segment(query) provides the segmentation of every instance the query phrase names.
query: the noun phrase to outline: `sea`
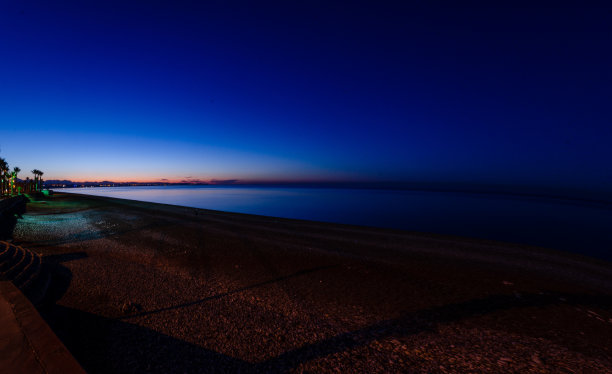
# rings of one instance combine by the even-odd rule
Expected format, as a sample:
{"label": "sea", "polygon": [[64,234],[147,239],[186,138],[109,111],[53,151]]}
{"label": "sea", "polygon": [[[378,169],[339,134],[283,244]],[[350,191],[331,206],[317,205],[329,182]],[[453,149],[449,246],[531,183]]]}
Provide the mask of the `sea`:
{"label": "sea", "polygon": [[577,253],[612,261],[612,203],[608,202],[536,196],[460,192],[335,188],[325,188],[229,186],[139,186],[135,187],[101,187],[54,189],[62,192],[95,195],[232,212],[397,229],[459,236],[533,245]]}

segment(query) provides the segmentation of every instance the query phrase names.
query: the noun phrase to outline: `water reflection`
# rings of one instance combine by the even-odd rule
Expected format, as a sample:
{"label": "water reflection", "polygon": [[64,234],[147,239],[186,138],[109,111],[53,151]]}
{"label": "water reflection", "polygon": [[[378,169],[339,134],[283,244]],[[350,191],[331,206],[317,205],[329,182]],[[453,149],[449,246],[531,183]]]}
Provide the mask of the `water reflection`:
{"label": "water reflection", "polygon": [[110,187],[66,189],[62,191],[234,212],[342,223],[384,227],[498,240],[530,244],[582,253],[612,260],[612,233],[612,206],[604,204],[595,204],[573,200],[552,199],[507,195],[393,190],[303,188],[212,186],[157,186],[153,187]]}

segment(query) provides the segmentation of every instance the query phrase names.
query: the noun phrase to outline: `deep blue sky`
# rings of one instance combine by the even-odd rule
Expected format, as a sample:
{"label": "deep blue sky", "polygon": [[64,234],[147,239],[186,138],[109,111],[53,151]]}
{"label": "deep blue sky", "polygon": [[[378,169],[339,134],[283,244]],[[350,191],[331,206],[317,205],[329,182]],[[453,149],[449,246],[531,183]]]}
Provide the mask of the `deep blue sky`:
{"label": "deep blue sky", "polygon": [[432,1],[400,2],[260,2],[168,2],[124,1],[3,1],[0,11],[0,156],[25,170],[41,168],[48,179],[98,180],[223,179],[258,180],[343,180],[472,183],[577,188],[587,190],[612,190],[612,8],[557,7],[551,8],[484,6],[451,6]]}

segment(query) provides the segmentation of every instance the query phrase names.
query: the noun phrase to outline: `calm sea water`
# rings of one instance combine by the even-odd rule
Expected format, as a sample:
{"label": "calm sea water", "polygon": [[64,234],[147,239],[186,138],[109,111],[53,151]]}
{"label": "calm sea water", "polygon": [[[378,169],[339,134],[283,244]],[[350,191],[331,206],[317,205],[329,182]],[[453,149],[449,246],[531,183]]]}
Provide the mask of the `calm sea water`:
{"label": "calm sea water", "polygon": [[612,204],[559,199],[506,195],[394,190],[258,187],[210,186],[165,186],[161,187],[114,187],[59,189],[63,192],[79,193],[242,213],[392,228],[497,240],[535,245],[569,251],[612,260]]}

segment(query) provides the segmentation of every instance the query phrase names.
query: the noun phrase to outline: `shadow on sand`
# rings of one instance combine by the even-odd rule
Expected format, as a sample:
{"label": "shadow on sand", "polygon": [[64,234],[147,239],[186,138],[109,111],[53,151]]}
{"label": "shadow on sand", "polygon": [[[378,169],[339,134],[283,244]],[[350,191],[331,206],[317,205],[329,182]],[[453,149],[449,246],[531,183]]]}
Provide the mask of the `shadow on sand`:
{"label": "shadow on sand", "polygon": [[310,273],[328,269],[337,267],[339,265],[333,265],[329,266],[325,266],[299,271],[295,273],[266,281],[239,288],[233,290],[194,301],[158,309],[135,314],[128,315],[120,318],[121,319],[126,319],[154,314],[171,310],[179,309],[207,302],[212,300],[219,299],[232,294],[238,293],[259,287],[275,283],[281,282],[285,280]]}
{"label": "shadow on sand", "polygon": [[45,255],[43,258],[43,262],[50,276],[50,283],[43,302],[43,312],[47,306],[54,305],[65,293],[68,289],[72,279],[72,272],[63,263],[88,257],[87,252],[75,252],[70,253],[51,255]]}
{"label": "shadow on sand", "polygon": [[[0,240],[11,240],[17,221],[26,211],[26,205],[29,201],[27,197],[23,196],[11,198],[11,200],[15,200],[10,205],[0,210]],[[3,200],[4,202],[8,200]]]}
{"label": "shadow on sand", "polygon": [[253,372],[253,366],[247,362],[188,343],[143,327],[114,319],[107,318],[61,306],[55,305],[46,312],[46,316],[56,333],[88,373],[220,373]]}
{"label": "shadow on sand", "polygon": [[[281,373],[288,372],[306,362],[368,344],[374,340],[392,337],[404,337],[426,331],[434,331],[438,325],[505,310],[530,307],[540,307],[559,304],[584,305],[606,309],[612,308],[612,300],[602,296],[597,296],[557,293],[514,295],[498,295],[406,313],[398,318],[381,321],[361,329],[347,332],[310,344],[288,350],[278,356],[265,361],[252,363],[201,347],[146,328],[126,322],[121,319],[190,306],[266,284],[283,281],[288,278],[321,269],[309,269],[291,275],[241,288],[193,302],[124,317],[120,319],[108,318],[53,304],[45,312],[45,317],[60,338],[89,373],[138,373],[142,372],[165,373],[175,372],[180,373]],[[80,254],[70,254],[76,257]]]}

